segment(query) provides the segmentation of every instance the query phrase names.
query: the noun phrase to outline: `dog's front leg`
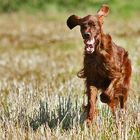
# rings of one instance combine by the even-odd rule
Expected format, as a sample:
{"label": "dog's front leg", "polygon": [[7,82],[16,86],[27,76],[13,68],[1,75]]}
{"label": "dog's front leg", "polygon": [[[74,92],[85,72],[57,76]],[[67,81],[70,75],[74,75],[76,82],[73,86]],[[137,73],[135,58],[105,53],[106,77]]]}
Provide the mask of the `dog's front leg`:
{"label": "dog's front leg", "polygon": [[93,119],[96,115],[97,111],[96,112],[96,107],[97,93],[97,88],[93,86],[88,86],[87,89],[88,102],[87,109],[87,116],[86,120],[89,126],[89,123],[90,125]]}

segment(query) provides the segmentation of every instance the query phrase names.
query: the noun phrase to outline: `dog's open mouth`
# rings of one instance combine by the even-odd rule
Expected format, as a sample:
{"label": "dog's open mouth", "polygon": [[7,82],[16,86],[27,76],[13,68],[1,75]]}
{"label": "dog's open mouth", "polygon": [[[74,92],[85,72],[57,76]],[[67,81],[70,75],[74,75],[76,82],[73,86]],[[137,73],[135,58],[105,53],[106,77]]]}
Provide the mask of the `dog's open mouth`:
{"label": "dog's open mouth", "polygon": [[85,51],[89,54],[93,53],[95,49],[95,39],[94,38],[90,40],[84,40],[85,47]]}

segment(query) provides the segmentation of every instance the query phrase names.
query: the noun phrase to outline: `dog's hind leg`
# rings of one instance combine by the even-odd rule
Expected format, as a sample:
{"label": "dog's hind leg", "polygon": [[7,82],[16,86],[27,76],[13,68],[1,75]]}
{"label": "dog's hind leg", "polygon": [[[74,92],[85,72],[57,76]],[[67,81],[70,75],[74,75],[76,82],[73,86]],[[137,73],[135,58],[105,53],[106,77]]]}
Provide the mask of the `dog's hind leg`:
{"label": "dog's hind leg", "polygon": [[121,93],[123,94],[119,96],[120,108],[120,109],[124,114],[126,110],[126,102],[128,94],[128,92],[126,88],[123,93]]}

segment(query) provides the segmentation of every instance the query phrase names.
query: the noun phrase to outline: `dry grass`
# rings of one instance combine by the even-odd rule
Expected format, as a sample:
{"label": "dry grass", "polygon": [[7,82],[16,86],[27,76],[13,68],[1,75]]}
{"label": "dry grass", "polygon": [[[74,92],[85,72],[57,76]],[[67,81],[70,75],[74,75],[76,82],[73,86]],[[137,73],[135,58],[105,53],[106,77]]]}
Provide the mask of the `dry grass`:
{"label": "dry grass", "polygon": [[97,105],[99,111],[99,115],[96,119],[91,128],[87,128],[85,124],[82,121],[82,107],[84,88],[84,82],[76,77],[76,72],[82,67],[82,52],[83,50],[78,29],[75,29],[72,33],[65,27],[65,18],[60,21],[52,19],[49,17],[44,18],[42,15],[34,16],[19,14],[20,15],[14,14],[12,15],[1,15],[0,24],[0,94],[0,139],[11,139],[15,140],[30,139],[41,140],[46,139],[51,140],[61,139],[88,140],[92,139],[103,140],[113,140],[117,139],[122,140],[138,140],[140,137],[140,91],[139,87],[140,83],[140,37],[139,39],[140,31],[140,21],[134,18],[127,22],[123,21],[119,22],[113,20],[110,22],[106,22],[105,27],[106,31],[111,33],[115,41],[119,44],[124,46],[129,52],[132,62],[133,67],[132,84],[127,105],[127,113],[123,117],[116,120],[113,117],[108,107],[99,101]]}

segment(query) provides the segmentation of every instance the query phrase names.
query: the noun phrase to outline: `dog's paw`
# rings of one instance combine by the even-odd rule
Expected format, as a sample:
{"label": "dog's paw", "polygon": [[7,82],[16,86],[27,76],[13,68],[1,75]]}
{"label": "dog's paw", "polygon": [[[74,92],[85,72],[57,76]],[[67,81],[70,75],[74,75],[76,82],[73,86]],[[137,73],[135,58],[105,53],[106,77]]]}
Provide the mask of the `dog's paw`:
{"label": "dog's paw", "polygon": [[86,121],[87,126],[90,127],[92,125],[92,121],[91,120],[87,118]]}
{"label": "dog's paw", "polygon": [[109,103],[110,101],[110,97],[104,93],[101,93],[100,98],[101,102],[105,103]]}

